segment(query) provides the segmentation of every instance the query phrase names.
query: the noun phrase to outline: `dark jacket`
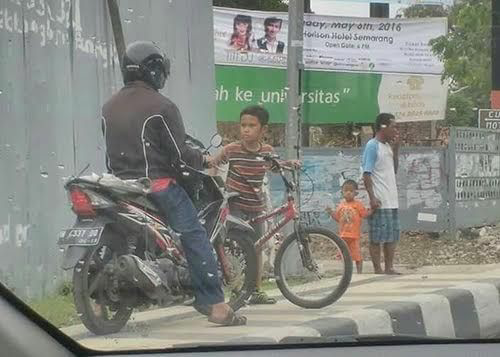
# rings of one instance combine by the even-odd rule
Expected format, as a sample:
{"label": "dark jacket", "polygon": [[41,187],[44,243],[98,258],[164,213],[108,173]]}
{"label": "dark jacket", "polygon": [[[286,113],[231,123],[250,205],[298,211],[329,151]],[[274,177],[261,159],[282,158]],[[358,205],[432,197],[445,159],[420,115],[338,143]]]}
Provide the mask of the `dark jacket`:
{"label": "dark jacket", "polygon": [[174,103],[141,81],[136,81],[126,85],[103,106],[102,113],[102,127],[106,143],[106,164],[109,172],[123,179],[135,179],[143,177],[148,177],[152,179],[167,177],[175,177],[177,173],[176,165],[179,159],[196,168],[202,167],[202,153],[189,147],[185,144],[186,134],[180,112]]}

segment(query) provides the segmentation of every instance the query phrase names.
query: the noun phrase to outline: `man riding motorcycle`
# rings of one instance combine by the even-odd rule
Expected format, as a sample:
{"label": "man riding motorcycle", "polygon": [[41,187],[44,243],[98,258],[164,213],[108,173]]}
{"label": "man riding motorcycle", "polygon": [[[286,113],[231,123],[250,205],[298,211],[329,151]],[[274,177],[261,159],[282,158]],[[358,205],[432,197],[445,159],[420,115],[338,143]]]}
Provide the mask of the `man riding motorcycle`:
{"label": "man riding motorcycle", "polygon": [[109,172],[122,179],[136,179],[147,177],[152,181],[152,199],[162,213],[163,218],[180,236],[188,264],[195,293],[195,305],[211,306],[208,321],[223,325],[242,325],[246,323],[246,317],[235,314],[229,305],[225,303],[215,257],[206,232],[198,219],[196,210],[186,191],[177,181],[179,164],[185,164],[198,169],[203,168],[204,156],[197,150],[191,148],[185,143],[186,135],[180,112],[175,104],[159,92],[164,86],[170,72],[170,62],[153,42],[138,41],[130,44],[127,48],[122,61],[122,72],[125,86],[104,105],[102,111],[102,127],[106,143],[106,164]]}

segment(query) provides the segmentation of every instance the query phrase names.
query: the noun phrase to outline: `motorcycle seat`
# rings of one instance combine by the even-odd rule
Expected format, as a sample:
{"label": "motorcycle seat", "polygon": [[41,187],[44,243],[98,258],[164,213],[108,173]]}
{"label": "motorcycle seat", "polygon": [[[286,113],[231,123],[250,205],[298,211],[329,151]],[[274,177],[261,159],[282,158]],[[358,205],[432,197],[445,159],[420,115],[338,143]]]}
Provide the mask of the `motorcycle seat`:
{"label": "motorcycle seat", "polygon": [[101,176],[94,175],[80,178],[89,182],[93,182],[103,187],[120,193],[127,194],[132,194],[143,195],[148,193],[150,188],[148,183],[144,179],[132,180],[123,180],[113,175],[109,174],[104,174]]}

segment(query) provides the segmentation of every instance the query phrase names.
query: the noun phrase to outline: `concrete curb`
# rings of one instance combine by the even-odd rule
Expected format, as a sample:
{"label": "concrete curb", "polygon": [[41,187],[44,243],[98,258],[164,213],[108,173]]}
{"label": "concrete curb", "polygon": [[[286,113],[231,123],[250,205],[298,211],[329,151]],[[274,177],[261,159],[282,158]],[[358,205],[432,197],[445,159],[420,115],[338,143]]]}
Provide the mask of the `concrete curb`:
{"label": "concrete curb", "polygon": [[[130,332],[138,329],[145,324],[151,324],[157,322],[167,323],[189,318],[193,318],[201,315],[198,312],[194,311],[192,307],[184,306],[173,306],[175,307],[170,307],[135,313],[124,328],[122,332]],[[95,335],[88,331],[82,324],[75,325],[62,328],[61,331],[76,340],[77,340],[89,337],[94,337]]]}
{"label": "concrete curb", "polygon": [[[167,323],[192,318],[203,317],[191,307],[180,305],[182,306],[177,306],[155,309],[148,311],[134,313],[122,332],[131,332],[135,331],[145,324],[150,325],[157,323]],[[76,325],[68,326],[60,329],[62,332],[77,340],[95,336],[85,328],[83,324],[78,324]],[[386,280],[390,277],[386,276],[365,276],[361,277],[357,276],[351,283],[351,286],[356,286],[364,284]],[[286,300],[281,294],[278,288],[268,291],[269,296],[276,298],[279,301]]]}
{"label": "concrete curb", "polygon": [[228,343],[278,343],[287,337],[321,337],[392,334],[450,338],[491,338],[500,336],[500,279],[486,279],[428,293],[411,296],[395,301],[376,305],[365,308],[336,313],[328,317],[313,320],[294,326],[267,329],[258,333],[229,340]]}

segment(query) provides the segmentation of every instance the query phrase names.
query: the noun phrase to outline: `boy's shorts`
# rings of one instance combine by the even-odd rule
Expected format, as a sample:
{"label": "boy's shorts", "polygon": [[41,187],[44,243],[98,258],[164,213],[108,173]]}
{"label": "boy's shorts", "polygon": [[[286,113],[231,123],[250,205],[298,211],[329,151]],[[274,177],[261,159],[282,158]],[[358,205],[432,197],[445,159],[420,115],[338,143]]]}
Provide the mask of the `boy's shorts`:
{"label": "boy's shorts", "polygon": [[400,237],[400,225],[399,218],[398,209],[376,209],[374,213],[368,218],[369,228],[369,234],[370,242],[375,244],[380,243],[395,243],[399,241]]}
{"label": "boy's shorts", "polygon": [[358,262],[362,261],[362,257],[360,243],[360,239],[346,238],[342,238],[347,245],[352,259],[353,261]]}
{"label": "boy's shorts", "polygon": [[[232,205],[230,205],[230,214],[243,220],[247,222],[252,219],[262,214],[262,213],[258,212],[244,211]],[[250,224],[254,230],[255,234],[253,235],[252,236],[252,240],[253,239],[255,243],[259,238],[261,238],[265,231],[264,228],[264,223],[254,223]]]}

